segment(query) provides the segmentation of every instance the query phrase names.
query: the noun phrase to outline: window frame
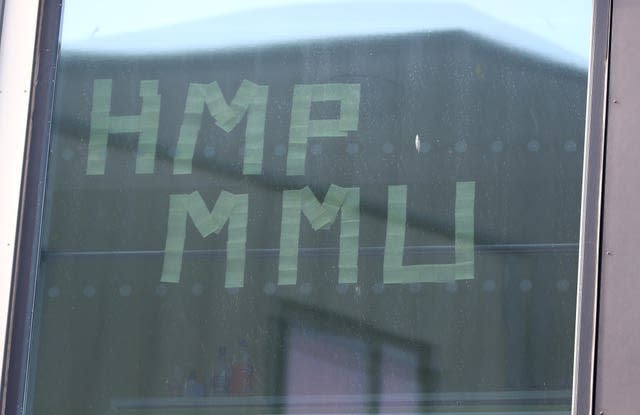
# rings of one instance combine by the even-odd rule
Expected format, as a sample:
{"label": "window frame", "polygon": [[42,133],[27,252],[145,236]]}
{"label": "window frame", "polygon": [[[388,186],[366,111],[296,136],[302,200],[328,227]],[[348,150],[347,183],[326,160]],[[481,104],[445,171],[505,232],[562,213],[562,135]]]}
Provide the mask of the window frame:
{"label": "window frame", "polygon": [[[32,0],[6,0],[0,56],[0,69],[7,69],[0,83],[0,91],[11,90],[18,94],[24,93],[13,103],[9,94],[1,94],[0,108],[10,109],[2,113],[3,136],[14,137],[22,147],[12,154],[3,154],[3,159],[16,155],[17,151],[21,150],[18,156],[20,171],[11,172],[20,178],[19,193],[7,196],[17,200],[17,217],[10,218],[4,213],[2,220],[15,223],[15,245],[12,264],[3,263],[5,272],[1,281],[4,295],[0,299],[8,313],[3,355],[3,367],[2,380],[3,392],[1,406],[2,413],[23,413],[28,371],[29,351],[23,353],[30,341],[35,283],[30,279],[39,258],[38,254],[44,192],[43,176],[46,171],[55,76],[57,64],[59,30],[62,12],[62,0]],[[11,56],[8,50],[23,50],[19,56]]]}
{"label": "window frame", "polygon": [[606,118],[608,87],[612,0],[594,0],[593,4],[591,57],[589,65],[585,138],[585,148],[583,174],[579,259],[574,356],[574,370],[572,400],[572,415],[593,413],[594,391],[594,371],[600,264],[602,201],[604,165],[604,153],[606,133]]}
{"label": "window frame", "polygon": [[[0,114],[0,131],[6,136],[25,140],[23,157],[18,171],[12,171],[22,184],[19,193],[8,195],[16,200],[17,217],[4,214],[3,221],[15,224],[15,240],[13,230],[4,238],[11,242],[12,261],[2,263],[4,276],[0,280],[0,309],[8,311],[4,352],[2,410],[6,414],[21,413],[28,382],[26,369],[29,362],[29,351],[23,353],[30,340],[36,286],[31,278],[38,261],[44,190],[43,178],[47,167],[50,127],[58,52],[58,41],[63,5],[61,0],[6,0],[3,18],[0,59],[0,108],[6,109],[11,95],[5,93],[5,88],[15,82],[15,78],[1,76],[4,68],[9,67],[31,82],[31,87],[24,90],[29,100],[12,108],[8,113]],[[572,402],[572,414],[594,413],[594,364],[596,356],[596,334],[600,264],[601,230],[609,55],[613,0],[593,0],[592,45],[588,79],[581,216]],[[18,63],[6,52],[16,47],[16,37],[24,36],[19,47],[32,48],[31,60],[24,58]],[[19,132],[21,127],[24,135],[9,134],[1,121],[13,118]],[[15,112],[24,111],[24,118],[15,117]],[[22,2],[22,14],[15,12]],[[12,154],[3,154],[3,158],[8,159]]]}

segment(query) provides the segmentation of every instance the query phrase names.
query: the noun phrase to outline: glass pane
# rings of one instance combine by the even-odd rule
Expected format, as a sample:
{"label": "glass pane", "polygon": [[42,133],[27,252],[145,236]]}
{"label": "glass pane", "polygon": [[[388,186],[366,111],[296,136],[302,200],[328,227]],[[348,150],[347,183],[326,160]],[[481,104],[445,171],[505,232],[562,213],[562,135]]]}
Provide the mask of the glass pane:
{"label": "glass pane", "polygon": [[74,1],[66,1],[55,100],[36,299],[26,411],[35,414],[128,414],[511,413],[570,413],[582,165],[591,8],[590,1],[303,1]]}

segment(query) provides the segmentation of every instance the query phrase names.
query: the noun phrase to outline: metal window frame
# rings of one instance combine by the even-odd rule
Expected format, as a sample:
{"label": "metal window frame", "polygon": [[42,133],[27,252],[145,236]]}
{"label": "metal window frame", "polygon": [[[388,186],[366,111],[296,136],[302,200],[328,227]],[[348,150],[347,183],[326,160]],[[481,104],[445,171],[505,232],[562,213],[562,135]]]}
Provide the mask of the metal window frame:
{"label": "metal window frame", "polygon": [[[0,136],[17,140],[10,155],[3,154],[3,161],[12,156],[21,162],[13,168],[10,175],[17,183],[18,192],[12,187],[13,194],[7,195],[8,200],[16,200],[13,216],[13,234],[4,237],[14,239],[9,246],[13,252],[12,265],[4,257],[1,263],[5,272],[0,287],[2,310],[8,310],[8,314],[3,354],[2,393],[0,410],[2,414],[19,414],[24,412],[25,393],[28,382],[28,361],[35,283],[31,278],[38,261],[38,254],[44,190],[43,179],[47,161],[54,86],[58,55],[58,42],[62,8],[62,0],[6,0],[0,54],[0,86]],[[7,221],[11,213],[3,212],[2,220]],[[11,94],[3,94],[8,89]]]}
{"label": "metal window frame", "polygon": [[[58,53],[58,40],[61,18],[62,0],[5,0],[5,9],[0,50],[0,137],[24,138],[24,144],[18,140],[19,147],[24,146],[20,153],[12,152],[20,161],[20,165],[11,167],[14,182],[22,183],[21,189],[9,195],[15,203],[13,226],[2,242],[8,241],[7,252],[11,252],[11,260],[0,259],[4,279],[0,279],[0,311],[9,310],[2,382],[2,413],[22,413],[25,394],[28,354],[22,353],[29,342],[30,325],[35,286],[29,279],[37,260],[44,187],[41,179],[46,170],[53,91]],[[587,97],[587,116],[583,178],[578,288],[577,297],[572,414],[592,414],[594,406],[594,364],[596,357],[596,336],[600,263],[602,200],[605,146],[608,74],[611,24],[613,0],[593,0],[592,44]],[[25,55],[17,59],[8,52],[20,49]]]}
{"label": "metal window frame", "polygon": [[593,5],[592,30],[592,44],[588,84],[583,175],[578,279],[574,357],[574,368],[572,402],[572,415],[593,413],[597,324],[600,262],[602,202],[608,85],[611,20],[613,0],[594,0]]}

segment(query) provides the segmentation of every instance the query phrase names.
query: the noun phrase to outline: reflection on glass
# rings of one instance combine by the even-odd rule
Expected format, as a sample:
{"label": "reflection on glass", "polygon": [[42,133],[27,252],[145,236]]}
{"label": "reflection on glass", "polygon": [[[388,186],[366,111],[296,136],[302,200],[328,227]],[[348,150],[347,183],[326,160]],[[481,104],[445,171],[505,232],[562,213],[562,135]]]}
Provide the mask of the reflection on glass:
{"label": "reflection on glass", "polygon": [[35,414],[332,413],[569,413],[570,406],[590,3],[578,2],[571,13],[542,2],[517,8],[510,2],[235,2],[231,5],[191,0],[175,7],[159,2],[146,18],[135,12],[148,2],[127,1],[129,10],[96,2],[67,2],[57,82],[37,294],[27,410]]}

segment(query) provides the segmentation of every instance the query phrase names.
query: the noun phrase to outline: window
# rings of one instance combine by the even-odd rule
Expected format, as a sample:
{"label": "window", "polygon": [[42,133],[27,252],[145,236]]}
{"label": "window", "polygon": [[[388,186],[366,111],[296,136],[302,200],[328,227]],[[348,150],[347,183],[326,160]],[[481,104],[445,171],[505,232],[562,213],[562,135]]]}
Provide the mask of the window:
{"label": "window", "polygon": [[67,2],[55,86],[40,247],[34,272],[35,292],[27,371],[25,410],[29,413],[275,413],[452,412],[569,413],[571,406],[583,157],[591,11],[589,2],[563,5],[461,2],[311,2],[209,4],[186,0],[176,9],[148,10],[148,2],[127,1],[127,17],[115,3]]}

